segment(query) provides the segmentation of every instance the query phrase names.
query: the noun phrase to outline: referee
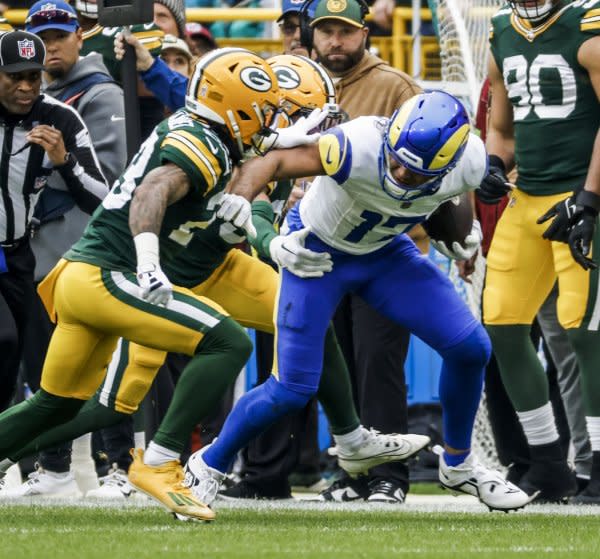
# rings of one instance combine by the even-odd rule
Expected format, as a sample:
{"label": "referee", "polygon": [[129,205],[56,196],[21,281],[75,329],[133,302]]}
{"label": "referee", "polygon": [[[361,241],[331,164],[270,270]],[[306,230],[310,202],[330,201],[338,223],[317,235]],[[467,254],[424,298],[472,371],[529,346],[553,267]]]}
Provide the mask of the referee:
{"label": "referee", "polygon": [[44,43],[35,35],[20,30],[0,35],[0,142],[2,146],[0,157],[0,412],[7,407],[13,395],[22,349],[22,341],[30,306],[35,296],[33,274],[36,262],[28,241],[33,208],[53,169],[59,172],[77,205],[88,213],[92,213],[109,189],[101,171],[85,125],[75,110],[47,96],[40,94],[41,76],[45,54]]}

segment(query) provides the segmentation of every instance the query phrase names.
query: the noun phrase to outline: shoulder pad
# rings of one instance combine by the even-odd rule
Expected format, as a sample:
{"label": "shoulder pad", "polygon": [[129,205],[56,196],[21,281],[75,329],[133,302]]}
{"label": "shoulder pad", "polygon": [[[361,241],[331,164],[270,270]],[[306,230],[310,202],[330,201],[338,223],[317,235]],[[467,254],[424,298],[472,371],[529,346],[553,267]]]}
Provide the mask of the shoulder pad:
{"label": "shoulder pad", "polygon": [[349,176],[352,163],[352,145],[344,132],[338,127],[334,127],[322,135],[319,140],[319,150],[322,164],[327,175],[331,177],[340,184],[346,181]]}

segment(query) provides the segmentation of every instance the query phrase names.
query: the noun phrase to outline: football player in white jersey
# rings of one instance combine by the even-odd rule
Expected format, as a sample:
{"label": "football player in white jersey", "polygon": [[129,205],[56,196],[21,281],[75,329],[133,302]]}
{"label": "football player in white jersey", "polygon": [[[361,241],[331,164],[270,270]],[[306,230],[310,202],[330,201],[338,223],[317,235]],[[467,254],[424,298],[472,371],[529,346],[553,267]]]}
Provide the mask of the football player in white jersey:
{"label": "football player in white jersey", "polygon": [[[199,499],[210,502],[218,472],[225,472],[236,453],[247,441],[283,414],[303,406],[317,391],[322,361],[325,331],[340,298],[348,292],[354,292],[387,317],[404,325],[444,357],[440,381],[440,399],[444,412],[444,448],[439,447],[441,484],[454,490],[476,496],[491,509],[510,510],[525,506],[532,498],[497,473],[481,465],[470,451],[472,429],[482,390],[483,371],[490,354],[490,341],[485,331],[456,292],[451,282],[430,260],[422,255],[405,232],[417,223],[424,221],[440,204],[466,191],[477,188],[487,171],[487,157],[482,141],[470,132],[468,116],[460,101],[441,91],[430,91],[411,98],[389,118],[360,117],[325,132],[315,144],[273,152],[244,164],[219,212],[239,227],[249,219],[249,203],[264,184],[277,179],[319,175],[305,197],[286,217],[287,235],[306,228],[311,231],[304,242],[312,251],[329,253],[334,267],[318,277],[301,278],[283,268],[277,309],[276,362],[271,379],[244,395],[233,409],[215,443],[192,456],[187,465],[188,480]],[[478,249],[479,235],[467,236],[467,252],[473,254]],[[455,248],[464,258],[464,246]]]}

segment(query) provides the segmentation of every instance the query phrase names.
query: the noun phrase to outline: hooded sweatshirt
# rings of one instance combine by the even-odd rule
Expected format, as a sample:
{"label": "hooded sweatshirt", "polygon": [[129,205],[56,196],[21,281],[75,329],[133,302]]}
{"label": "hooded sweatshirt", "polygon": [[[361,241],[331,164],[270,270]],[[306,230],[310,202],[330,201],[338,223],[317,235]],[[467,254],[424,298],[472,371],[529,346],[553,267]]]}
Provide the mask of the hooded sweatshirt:
{"label": "hooded sweatshirt", "polygon": [[[123,93],[120,86],[112,82],[95,84],[71,103],[86,124],[102,170],[110,187],[125,168],[127,151],[126,146]],[[41,280],[75,241],[79,239],[89,219],[89,215],[75,205],[61,218],[43,224],[33,237],[31,244],[36,257],[35,280]],[[64,78],[55,80],[45,87],[44,93],[55,98],[61,97],[64,92],[91,74],[99,72],[111,77],[99,53],[91,53],[85,57],[81,57]],[[57,172],[53,172],[48,181],[47,189],[66,191],[66,186]]]}
{"label": "hooded sweatshirt", "polygon": [[392,67],[380,58],[366,51],[359,63],[335,82],[338,104],[348,115],[351,119],[361,116],[377,115],[389,117],[402,104],[411,97],[421,92],[421,89],[412,78],[403,72]]}

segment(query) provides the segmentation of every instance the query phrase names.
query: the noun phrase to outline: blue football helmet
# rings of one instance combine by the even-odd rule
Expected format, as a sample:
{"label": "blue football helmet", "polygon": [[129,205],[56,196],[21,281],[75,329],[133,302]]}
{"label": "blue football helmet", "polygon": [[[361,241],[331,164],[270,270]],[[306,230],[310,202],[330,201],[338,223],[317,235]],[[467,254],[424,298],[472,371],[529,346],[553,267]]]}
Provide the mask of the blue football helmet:
{"label": "blue football helmet", "polygon": [[[398,200],[409,200],[432,194],[439,188],[443,176],[453,169],[464,152],[470,131],[469,118],[465,109],[460,101],[448,93],[438,90],[430,90],[412,97],[393,113],[387,124],[379,157],[379,176],[382,187],[387,194]],[[398,182],[393,176],[390,164],[392,160],[413,172],[431,178],[417,187]]]}

